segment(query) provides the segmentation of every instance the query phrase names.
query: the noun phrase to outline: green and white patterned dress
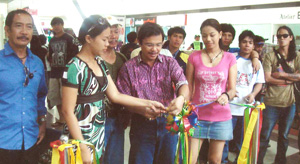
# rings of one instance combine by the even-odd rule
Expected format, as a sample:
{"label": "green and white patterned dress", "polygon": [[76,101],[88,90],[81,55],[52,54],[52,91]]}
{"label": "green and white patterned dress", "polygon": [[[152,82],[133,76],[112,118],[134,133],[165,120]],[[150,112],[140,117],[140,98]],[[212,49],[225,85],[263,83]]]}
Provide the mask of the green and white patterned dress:
{"label": "green and white patterned dress", "polygon": [[[101,57],[97,56],[95,59],[102,71],[104,77],[96,77],[92,71],[84,61],[77,57],[72,58],[66,66],[63,76],[62,80],[63,82],[63,86],[66,86],[78,89],[78,92],[76,106],[74,112],[78,120],[79,125],[82,133],[85,140],[91,143],[95,146],[96,152],[99,158],[100,158],[103,152],[105,131],[105,121],[104,98],[104,92],[107,88],[108,83],[107,76],[109,73],[104,61]],[[69,131],[66,125],[64,128],[64,133]]]}

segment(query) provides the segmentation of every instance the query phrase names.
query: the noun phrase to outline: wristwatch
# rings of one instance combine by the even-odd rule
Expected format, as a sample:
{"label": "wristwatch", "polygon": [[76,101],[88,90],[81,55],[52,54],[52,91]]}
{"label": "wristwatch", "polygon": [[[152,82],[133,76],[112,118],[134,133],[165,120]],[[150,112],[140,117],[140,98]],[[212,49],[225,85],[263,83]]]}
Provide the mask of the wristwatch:
{"label": "wristwatch", "polygon": [[43,116],[45,117],[40,118],[38,121],[39,125],[40,124],[46,121],[46,115]]}

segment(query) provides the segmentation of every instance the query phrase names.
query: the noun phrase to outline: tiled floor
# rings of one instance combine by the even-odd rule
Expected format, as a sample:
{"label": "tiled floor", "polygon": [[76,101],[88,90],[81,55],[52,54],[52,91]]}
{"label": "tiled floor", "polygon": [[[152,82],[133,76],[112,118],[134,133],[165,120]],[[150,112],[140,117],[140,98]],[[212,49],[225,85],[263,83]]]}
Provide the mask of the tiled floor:
{"label": "tiled floor", "polygon": [[[300,164],[300,156],[297,143],[297,136],[293,135],[289,135],[289,145],[287,153],[287,164]],[[276,143],[277,137],[277,130],[273,130],[270,143],[271,147],[268,148],[267,153],[265,157],[264,162],[266,164],[272,164],[276,154],[277,142]],[[128,160],[130,144],[129,139],[129,128],[127,128],[125,132],[125,151],[124,164],[128,164]],[[54,119],[50,113],[47,118],[48,120],[47,126],[50,127],[52,121],[53,123]],[[232,160],[235,158],[235,155],[232,153],[229,154],[229,159]],[[56,112],[52,113],[54,112],[50,111],[51,113],[55,114]]]}

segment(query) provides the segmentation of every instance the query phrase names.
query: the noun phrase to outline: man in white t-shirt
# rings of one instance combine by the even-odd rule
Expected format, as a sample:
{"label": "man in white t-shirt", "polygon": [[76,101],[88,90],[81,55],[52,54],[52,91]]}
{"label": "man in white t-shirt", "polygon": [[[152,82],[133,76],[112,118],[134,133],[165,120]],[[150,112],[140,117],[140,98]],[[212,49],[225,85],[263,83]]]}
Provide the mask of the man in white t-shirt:
{"label": "man in white t-shirt", "polygon": [[[246,30],[240,34],[239,38],[239,42],[240,52],[236,53],[237,69],[238,70],[237,77],[236,88],[237,92],[237,96],[230,102],[241,104],[251,104],[255,101],[255,97],[260,91],[264,82],[265,84],[264,73],[261,63],[260,64],[260,68],[256,74],[253,74],[253,68],[250,56],[251,53],[254,48],[254,40],[255,36],[252,31]],[[247,108],[234,105],[230,105],[232,115],[233,135],[234,136],[232,141],[230,141],[230,145],[234,147],[238,157],[242,145],[243,137],[243,130],[244,110]],[[228,153],[224,152],[223,155]]]}

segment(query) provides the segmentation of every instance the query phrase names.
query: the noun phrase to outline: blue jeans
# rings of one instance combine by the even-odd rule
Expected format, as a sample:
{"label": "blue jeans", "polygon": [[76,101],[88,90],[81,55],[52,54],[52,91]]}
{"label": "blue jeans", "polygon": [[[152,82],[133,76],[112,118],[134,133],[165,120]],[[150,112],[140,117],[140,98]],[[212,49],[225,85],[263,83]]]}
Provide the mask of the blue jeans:
{"label": "blue jeans", "polygon": [[118,120],[116,116],[116,118],[111,117],[113,118],[108,117],[106,120],[105,127],[105,146],[104,163],[107,164],[120,164],[124,163],[124,129],[122,125]]}
{"label": "blue jeans", "polygon": [[243,139],[243,134],[244,120],[244,116],[232,116],[233,135],[233,140],[229,141],[226,141],[224,147],[222,158],[222,163],[227,163],[228,161],[228,157],[229,147],[230,147],[234,150],[236,150],[237,154],[236,161],[237,159],[242,145]]}
{"label": "blue jeans", "polygon": [[135,113],[132,117],[131,127],[130,134],[130,141],[131,145],[129,159],[129,164],[174,164],[176,149],[177,144],[178,140],[178,134],[173,135],[167,131],[165,127],[166,125],[166,118],[162,117],[159,117],[154,120],[150,121],[144,117]]}
{"label": "blue jeans", "polygon": [[266,152],[270,138],[271,133],[277,121],[278,121],[278,126],[279,126],[278,130],[277,151],[277,153],[275,159],[275,164],[285,164],[286,162],[286,153],[288,146],[288,136],[293,120],[295,113],[295,104],[292,105],[288,107],[280,107],[266,106],[266,108],[263,112],[263,120],[260,138],[260,147],[258,159],[258,164],[262,164],[263,163],[263,159],[266,153]]}

